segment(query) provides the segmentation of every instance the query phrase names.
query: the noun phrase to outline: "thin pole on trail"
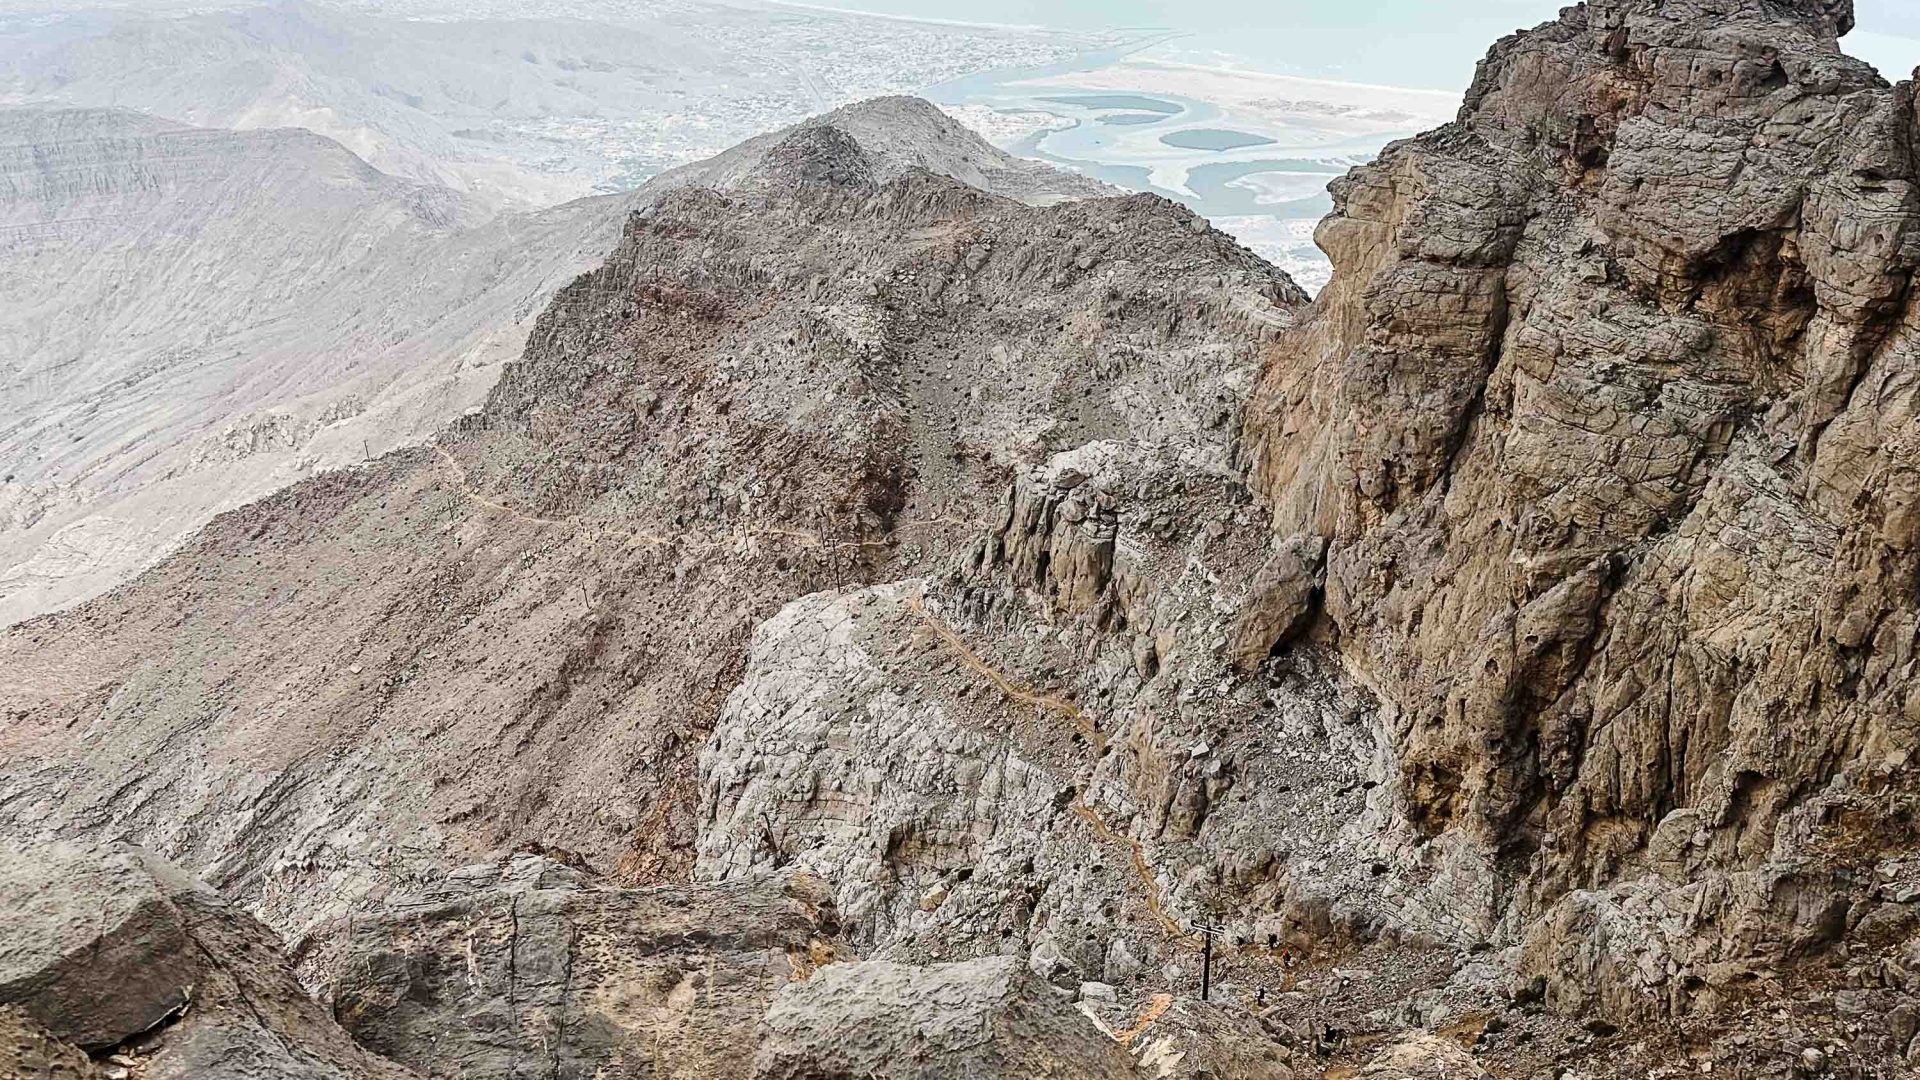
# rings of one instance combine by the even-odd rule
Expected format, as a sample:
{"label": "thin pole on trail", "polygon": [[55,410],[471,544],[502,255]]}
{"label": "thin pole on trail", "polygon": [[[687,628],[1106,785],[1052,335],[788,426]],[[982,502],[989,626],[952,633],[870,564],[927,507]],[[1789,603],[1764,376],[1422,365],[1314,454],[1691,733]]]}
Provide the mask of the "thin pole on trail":
{"label": "thin pole on trail", "polygon": [[1210,1000],[1211,978],[1211,961],[1214,938],[1224,933],[1226,929],[1222,926],[1195,921],[1190,924],[1193,931],[1201,935],[1203,939],[1202,958],[1203,962],[1202,973],[1202,1002]]}

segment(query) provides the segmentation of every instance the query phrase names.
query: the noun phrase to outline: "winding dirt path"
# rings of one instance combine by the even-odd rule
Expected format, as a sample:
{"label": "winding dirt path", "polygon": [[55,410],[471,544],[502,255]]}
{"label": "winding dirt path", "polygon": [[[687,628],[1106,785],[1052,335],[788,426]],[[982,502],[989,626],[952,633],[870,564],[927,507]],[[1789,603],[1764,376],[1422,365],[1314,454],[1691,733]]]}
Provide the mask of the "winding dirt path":
{"label": "winding dirt path", "polygon": [[[1085,736],[1097,755],[1106,745],[1106,739],[1074,701],[1030,687],[983,659],[951,628],[927,610],[922,596],[909,596],[908,606],[965,667],[984,678],[1006,697],[1018,703],[1034,706],[1067,718]],[[1203,945],[1200,936],[1185,930],[1166,907],[1142,842],[1114,827],[1078,793],[1068,808],[1099,840],[1126,849],[1148,911],[1165,935],[1181,948],[1198,951]],[[1086,776],[1082,775],[1077,789],[1084,792]]]}
{"label": "winding dirt path", "polygon": [[[1025,684],[978,655],[957,633],[928,610],[921,595],[908,596],[908,607],[963,666],[989,683],[1007,699],[1066,718],[1085,739],[1096,755],[1106,748],[1107,738],[1073,700]],[[1194,951],[1201,947],[1200,937],[1183,929],[1165,906],[1142,842],[1116,829],[1077,793],[1068,809],[1102,842],[1126,849],[1149,914],[1175,946]],[[443,445],[433,447],[449,467],[462,494],[477,505],[535,525],[558,525],[566,522],[529,514],[480,494],[473,487],[464,468]],[[749,542],[764,536],[795,540],[811,548],[885,546],[890,540],[829,542],[809,530],[771,528],[744,533]],[[1124,1045],[1130,1043],[1171,1007],[1171,995],[1157,993],[1135,1024],[1114,1037]],[[673,542],[676,538],[635,530],[633,540],[661,546]],[[700,546],[724,546],[728,541],[706,540]],[[1082,775],[1078,787],[1084,791],[1086,777]],[[676,539],[694,539],[689,533]],[[941,524],[949,519],[920,524]]]}
{"label": "winding dirt path", "polygon": [[482,496],[472,485],[464,468],[443,445],[437,444],[433,447],[453,472],[456,484],[467,498],[478,505],[496,511],[508,514],[518,520],[541,525],[554,525],[563,524],[562,520],[545,518],[525,513],[509,505]]}
{"label": "winding dirt path", "polygon": [[1106,742],[1105,738],[1074,702],[1064,697],[1048,694],[1019,682],[989,663],[972,650],[956,632],[935,617],[926,607],[921,596],[910,596],[907,601],[910,608],[936,636],[968,669],[985,678],[1005,696],[1019,703],[1033,706],[1068,719],[1097,751],[1104,749]]}
{"label": "winding dirt path", "polygon": [[1146,1008],[1131,1027],[1114,1034],[1115,1040],[1124,1046],[1129,1045],[1142,1033],[1170,1009],[1173,1000],[1172,995],[1165,993],[1153,994]]}
{"label": "winding dirt path", "polygon": [[[636,528],[630,530],[630,543],[655,547],[684,543],[705,550],[757,543],[763,538],[775,538],[796,541],[801,547],[820,550],[888,547],[900,531],[949,522],[954,519],[940,519],[935,521],[906,523],[887,538],[872,540],[828,540],[812,530],[777,527],[740,530],[726,537],[703,537],[691,532],[667,535]],[[542,517],[524,512],[508,504],[487,497],[475,489],[465,469],[444,445],[435,444],[434,448],[452,472],[455,484],[466,498],[477,505],[527,523],[544,526],[568,524],[567,520]]]}

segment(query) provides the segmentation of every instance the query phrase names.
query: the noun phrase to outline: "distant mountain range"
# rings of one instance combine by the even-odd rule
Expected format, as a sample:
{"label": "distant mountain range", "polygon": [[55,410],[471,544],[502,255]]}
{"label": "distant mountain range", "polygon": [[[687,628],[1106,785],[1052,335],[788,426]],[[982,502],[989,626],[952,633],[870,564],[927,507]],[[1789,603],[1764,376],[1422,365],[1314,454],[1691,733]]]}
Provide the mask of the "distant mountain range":
{"label": "distant mountain range", "polygon": [[[493,214],[460,191],[384,175],[335,142],[307,131],[278,129],[238,132],[191,128],[124,111],[27,108],[0,111],[0,462],[0,622],[10,622],[99,593],[153,562],[209,517],[318,471],[346,466],[429,437],[485,397],[555,289],[611,251],[627,213],[663,192],[695,181],[724,188],[748,173],[770,143],[758,139],[702,168],[674,173],[627,195],[587,198],[545,211]],[[1102,185],[1007,156],[923,102],[892,98],[834,119],[877,146],[875,159],[890,171],[925,164],[990,190],[1039,201],[1109,192]]]}
{"label": "distant mountain range", "polygon": [[1109,36],[941,25],[771,5],[694,1],[629,5],[570,0],[531,5],[289,3],[119,7],[0,17],[0,102],[127,108],[194,125],[242,129],[298,126],[331,137],[387,174],[449,186],[488,207],[542,207],[591,194],[630,189],[665,168],[708,156],[751,136],[858,99],[907,91],[981,69],[1061,60]]}
{"label": "distant mountain range", "polygon": [[222,131],[190,128],[119,110],[0,110],[0,462],[0,618],[9,621],[98,592],[150,562],[209,516],[317,470],[342,466],[424,438],[482,399],[555,288],[602,257],[617,237],[626,199],[596,198],[537,213],[492,215],[459,192],[384,175],[332,140],[300,130]]}

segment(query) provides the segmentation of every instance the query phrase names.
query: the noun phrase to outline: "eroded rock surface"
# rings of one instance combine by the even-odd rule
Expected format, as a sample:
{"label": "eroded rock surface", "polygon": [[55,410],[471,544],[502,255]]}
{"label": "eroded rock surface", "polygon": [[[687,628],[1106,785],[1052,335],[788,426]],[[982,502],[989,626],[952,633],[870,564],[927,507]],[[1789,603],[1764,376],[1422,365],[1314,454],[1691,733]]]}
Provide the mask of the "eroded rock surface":
{"label": "eroded rock surface", "polygon": [[1356,1075],[1355,1080],[1483,1080],[1490,1075],[1475,1062],[1473,1057],[1456,1044],[1432,1035],[1417,1035],[1399,1042],[1383,1050],[1366,1063]]}
{"label": "eroded rock surface", "polygon": [[621,1077],[698,1080],[747,1076],[763,1015],[777,992],[837,959],[837,918],[823,884],[799,874],[742,886],[665,885],[625,890],[544,855],[523,854],[503,863],[460,867],[434,888],[396,900],[382,912],[316,931],[302,970],[325,988],[338,1021],[363,1045],[431,1077]]}
{"label": "eroded rock surface", "polygon": [[856,1077],[962,1080],[1027,1077],[1066,1080],[1127,1080],[1137,1074],[1125,1049],[1035,976],[1018,957],[1000,957],[920,967],[873,961],[833,965],[781,992],[767,1013],[767,1034],[757,1054],[754,1075],[765,1080],[834,1080]]}
{"label": "eroded rock surface", "polygon": [[358,1047],[299,984],[270,931],[207,887],[137,848],[53,845],[7,850],[0,861],[0,1017],[15,1076],[94,1075],[82,1049],[115,1056],[139,1068],[142,1077],[249,1080],[404,1080],[410,1073]]}
{"label": "eroded rock surface", "polygon": [[1731,1008],[1809,979],[1794,995],[1840,980],[1912,992],[1877,973],[1883,944],[1910,941],[1913,914],[1879,885],[1914,843],[1915,461],[1906,435],[1914,421],[1916,223],[1913,84],[1890,87],[1835,43],[1853,22],[1849,2],[1589,4],[1497,46],[1482,66],[1456,124],[1397,146],[1334,186],[1338,205],[1318,234],[1336,264],[1335,283],[1271,358],[1249,411],[1248,456],[1277,535],[1315,535],[1328,543],[1325,601],[1314,635],[1381,696],[1401,782],[1430,833],[1461,835],[1512,869],[1516,888],[1500,939],[1518,942],[1556,1005],[1647,1023]]}
{"label": "eroded rock surface", "polygon": [[35,1078],[39,1080],[79,1080],[95,1075],[93,1062],[83,1050],[54,1036],[41,1024],[14,1006],[0,1006],[0,1075]]}

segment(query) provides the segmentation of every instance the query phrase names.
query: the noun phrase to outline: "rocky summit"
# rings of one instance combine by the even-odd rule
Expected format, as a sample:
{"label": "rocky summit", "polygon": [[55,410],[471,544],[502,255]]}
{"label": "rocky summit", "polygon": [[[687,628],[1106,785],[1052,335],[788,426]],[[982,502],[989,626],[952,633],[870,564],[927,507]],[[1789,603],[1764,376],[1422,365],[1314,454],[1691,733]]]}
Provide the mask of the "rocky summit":
{"label": "rocky summit", "polygon": [[644,192],[606,262],[558,291],[485,402],[430,443],[315,477],[217,518],[131,584],[0,636],[0,1068],[31,1076],[1218,1080],[1910,1076],[1920,1069],[1920,684],[1913,676],[1920,621],[1920,105],[1843,51],[1850,0],[1594,0],[1492,48],[1454,124],[1401,143],[1339,181],[1318,238],[1336,273],[1317,300],[1185,209],[1005,159],[920,102],[887,98],[755,140]]}

